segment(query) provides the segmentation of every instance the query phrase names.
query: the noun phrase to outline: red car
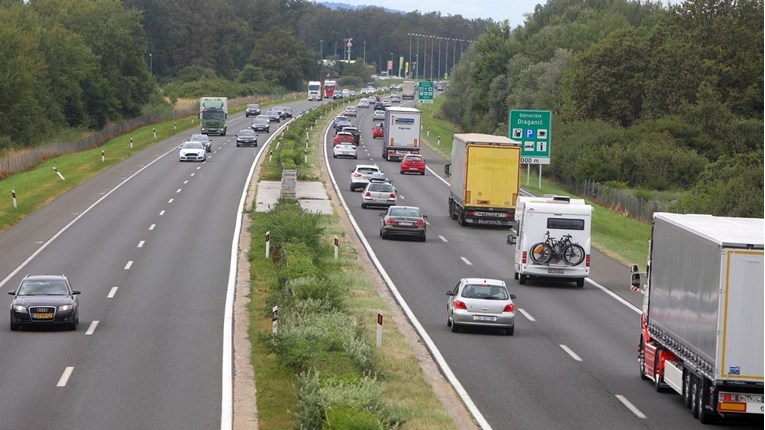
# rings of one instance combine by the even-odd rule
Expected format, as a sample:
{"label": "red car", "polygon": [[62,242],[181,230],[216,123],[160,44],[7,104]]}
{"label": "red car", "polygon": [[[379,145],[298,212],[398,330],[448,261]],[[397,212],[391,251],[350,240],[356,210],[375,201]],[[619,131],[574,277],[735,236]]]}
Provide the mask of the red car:
{"label": "red car", "polygon": [[356,145],[355,139],[353,135],[351,133],[347,132],[341,132],[334,136],[333,145],[336,145],[340,143],[348,143],[354,145]]}
{"label": "red car", "polygon": [[373,138],[383,138],[384,136],[384,131],[382,127],[378,125],[373,130]]}
{"label": "red car", "polygon": [[421,175],[425,174],[426,163],[422,156],[418,154],[408,154],[401,160],[400,169],[400,173],[403,174],[413,172],[418,173]]}

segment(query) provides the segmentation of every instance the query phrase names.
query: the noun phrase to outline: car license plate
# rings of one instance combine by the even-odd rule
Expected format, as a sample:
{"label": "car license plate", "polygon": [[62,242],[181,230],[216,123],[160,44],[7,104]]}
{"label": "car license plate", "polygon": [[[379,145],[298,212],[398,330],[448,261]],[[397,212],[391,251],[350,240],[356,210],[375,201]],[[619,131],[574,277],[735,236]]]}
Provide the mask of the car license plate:
{"label": "car license plate", "polygon": [[496,321],[497,318],[492,316],[486,316],[478,315],[474,315],[473,318],[476,321]]}
{"label": "car license plate", "polygon": [[548,273],[553,274],[564,274],[564,269],[554,268],[548,268]]}
{"label": "car license plate", "polygon": [[411,226],[415,224],[411,222],[410,222],[399,222],[399,225],[404,226]]}
{"label": "car license plate", "polygon": [[37,313],[33,314],[34,318],[37,319],[49,319],[53,318],[53,313],[49,313],[51,312],[47,313]]}
{"label": "car license plate", "polygon": [[496,225],[501,225],[501,221],[497,220],[477,219],[477,223],[479,224]]}

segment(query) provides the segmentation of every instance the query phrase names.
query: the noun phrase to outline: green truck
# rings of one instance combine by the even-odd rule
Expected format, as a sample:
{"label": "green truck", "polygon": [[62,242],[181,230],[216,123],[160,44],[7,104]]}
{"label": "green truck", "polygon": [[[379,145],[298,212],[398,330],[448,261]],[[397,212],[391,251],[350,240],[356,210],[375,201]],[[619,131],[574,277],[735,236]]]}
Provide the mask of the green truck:
{"label": "green truck", "polygon": [[200,100],[200,121],[202,134],[216,134],[225,136],[227,131],[227,97],[202,97]]}

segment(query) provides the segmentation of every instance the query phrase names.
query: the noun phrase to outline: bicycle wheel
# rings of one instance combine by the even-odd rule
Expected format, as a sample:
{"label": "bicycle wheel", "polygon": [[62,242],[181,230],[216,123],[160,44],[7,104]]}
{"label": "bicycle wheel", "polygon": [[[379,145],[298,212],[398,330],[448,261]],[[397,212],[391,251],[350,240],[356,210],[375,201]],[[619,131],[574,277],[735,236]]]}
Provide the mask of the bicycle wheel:
{"label": "bicycle wheel", "polygon": [[537,264],[547,264],[552,257],[553,251],[551,247],[545,243],[541,242],[530,247],[529,253],[532,261]]}
{"label": "bicycle wheel", "polygon": [[581,264],[585,257],[585,252],[582,246],[575,244],[569,244],[563,251],[563,259],[567,264],[575,266]]}

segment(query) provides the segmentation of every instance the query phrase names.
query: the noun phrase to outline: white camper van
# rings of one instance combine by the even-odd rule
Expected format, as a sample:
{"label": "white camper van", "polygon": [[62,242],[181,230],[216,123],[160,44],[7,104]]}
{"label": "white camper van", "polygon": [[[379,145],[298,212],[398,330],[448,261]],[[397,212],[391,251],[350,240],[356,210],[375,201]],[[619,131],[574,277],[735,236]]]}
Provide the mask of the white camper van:
{"label": "white camper van", "polygon": [[577,287],[583,287],[585,278],[589,277],[590,265],[591,233],[591,216],[593,208],[583,200],[562,196],[546,195],[542,197],[519,196],[516,203],[515,216],[517,235],[508,235],[507,244],[514,247],[514,261],[515,277],[522,285],[530,278],[550,278],[575,281]]}

